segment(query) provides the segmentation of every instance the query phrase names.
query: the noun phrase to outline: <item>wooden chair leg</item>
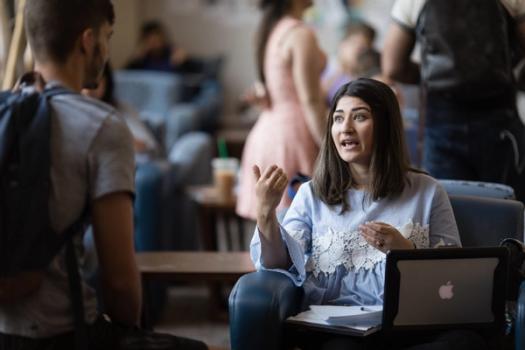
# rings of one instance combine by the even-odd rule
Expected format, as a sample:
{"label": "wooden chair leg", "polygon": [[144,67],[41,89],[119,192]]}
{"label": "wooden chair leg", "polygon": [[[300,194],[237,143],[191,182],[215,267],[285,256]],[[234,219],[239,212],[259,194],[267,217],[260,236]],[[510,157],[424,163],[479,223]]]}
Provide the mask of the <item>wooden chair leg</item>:
{"label": "wooden chair leg", "polygon": [[240,248],[241,251],[245,249],[245,240],[244,223],[243,219],[240,217],[238,217],[236,218],[239,236],[239,240]]}
{"label": "wooden chair leg", "polygon": [[143,279],[142,281],[143,291],[143,297],[141,317],[140,323],[142,328],[148,330],[152,330],[153,326],[151,316],[149,313],[149,306],[152,305],[152,296],[151,285],[148,281]]}
{"label": "wooden chair leg", "polygon": [[11,89],[15,82],[16,70],[17,64],[25,47],[26,43],[24,29],[24,11],[26,0],[18,0],[18,6],[16,15],[15,26],[9,49],[9,53],[6,64],[6,69],[4,73],[4,79],[2,85],[2,90]]}

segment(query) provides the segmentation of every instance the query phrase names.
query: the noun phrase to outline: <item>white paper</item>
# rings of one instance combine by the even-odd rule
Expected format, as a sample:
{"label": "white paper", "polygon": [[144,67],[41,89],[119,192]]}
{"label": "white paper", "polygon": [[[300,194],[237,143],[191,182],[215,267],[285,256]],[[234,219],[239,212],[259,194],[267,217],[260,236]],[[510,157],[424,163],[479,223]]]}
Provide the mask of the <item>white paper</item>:
{"label": "white paper", "polygon": [[311,305],[309,310],[300,313],[294,316],[288,318],[289,320],[303,322],[311,323],[328,326],[332,326],[345,327],[363,331],[379,326],[381,324],[382,316],[382,306],[367,306],[363,311],[360,306],[344,306],[322,305]]}
{"label": "white paper", "polygon": [[382,318],[382,306],[380,305],[361,307],[363,306],[349,306],[327,305],[311,305],[310,309],[322,319],[326,321],[329,324],[356,327],[363,327],[367,328],[374,327],[381,324]]}

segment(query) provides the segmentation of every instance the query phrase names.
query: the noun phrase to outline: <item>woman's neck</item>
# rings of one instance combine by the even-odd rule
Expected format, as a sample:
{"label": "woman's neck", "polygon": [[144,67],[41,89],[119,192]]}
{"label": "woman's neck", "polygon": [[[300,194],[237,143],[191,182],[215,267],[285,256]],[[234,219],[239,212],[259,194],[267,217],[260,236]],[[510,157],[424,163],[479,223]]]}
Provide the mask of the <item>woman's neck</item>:
{"label": "woman's neck", "polygon": [[350,170],[352,177],[353,187],[360,190],[364,190],[368,189],[370,182],[371,178],[371,174],[369,166],[365,166],[354,164],[350,164]]}

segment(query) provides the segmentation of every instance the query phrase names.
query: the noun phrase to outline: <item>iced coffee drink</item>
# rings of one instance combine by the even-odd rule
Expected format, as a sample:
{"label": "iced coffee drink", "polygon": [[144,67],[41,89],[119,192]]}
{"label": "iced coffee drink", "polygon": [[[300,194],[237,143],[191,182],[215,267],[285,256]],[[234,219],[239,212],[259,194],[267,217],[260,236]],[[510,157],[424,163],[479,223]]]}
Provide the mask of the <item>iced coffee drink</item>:
{"label": "iced coffee drink", "polygon": [[217,194],[221,199],[225,201],[229,201],[233,200],[234,196],[234,191],[236,176],[238,168],[238,160],[235,158],[216,158],[212,160],[212,164],[214,176],[214,186]]}

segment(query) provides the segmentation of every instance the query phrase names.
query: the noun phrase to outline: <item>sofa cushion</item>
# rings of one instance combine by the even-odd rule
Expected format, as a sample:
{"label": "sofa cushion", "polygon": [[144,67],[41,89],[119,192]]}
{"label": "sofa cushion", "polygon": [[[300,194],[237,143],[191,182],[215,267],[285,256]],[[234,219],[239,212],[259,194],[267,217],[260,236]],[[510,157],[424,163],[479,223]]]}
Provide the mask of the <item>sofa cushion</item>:
{"label": "sofa cushion", "polygon": [[115,72],[115,88],[116,98],[131,105],[144,115],[148,115],[152,119],[162,119],[172,106],[183,99],[185,92],[185,87],[182,76],[163,72],[135,70],[119,70]]}

